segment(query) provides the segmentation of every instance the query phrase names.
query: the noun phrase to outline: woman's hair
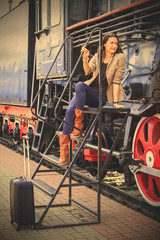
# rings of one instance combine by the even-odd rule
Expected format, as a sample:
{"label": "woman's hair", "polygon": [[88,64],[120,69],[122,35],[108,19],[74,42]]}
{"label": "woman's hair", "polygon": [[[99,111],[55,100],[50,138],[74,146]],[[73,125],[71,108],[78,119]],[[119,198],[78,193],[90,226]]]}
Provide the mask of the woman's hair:
{"label": "woman's hair", "polygon": [[[107,33],[103,36],[102,41],[102,59],[106,58],[105,57],[105,49],[104,45],[108,40],[110,37],[116,37],[118,41],[118,47],[115,53],[123,53],[123,52],[119,44],[119,39],[117,35],[114,33],[110,32],[108,33]],[[99,55],[99,47],[97,52],[98,52]]]}

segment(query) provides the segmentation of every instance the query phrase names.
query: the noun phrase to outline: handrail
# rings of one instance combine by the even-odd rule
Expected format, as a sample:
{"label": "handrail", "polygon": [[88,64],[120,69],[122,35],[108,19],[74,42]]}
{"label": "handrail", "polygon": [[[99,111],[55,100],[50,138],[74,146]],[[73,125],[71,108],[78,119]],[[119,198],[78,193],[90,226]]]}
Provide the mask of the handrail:
{"label": "handrail", "polygon": [[130,75],[131,73],[131,69],[128,69],[127,73],[123,80],[121,82],[122,87],[123,85]]}
{"label": "handrail", "polygon": [[[57,109],[64,94],[70,82],[77,67],[77,66],[79,63],[83,54],[83,51],[82,51],[73,69],[67,82],[59,99],[55,107],[54,112],[55,117],[57,114]],[[91,32],[85,44],[83,45],[87,46],[93,33],[94,32],[100,29],[101,28],[94,28]]]}
{"label": "handrail", "polygon": [[[42,117],[35,113],[34,113],[32,109],[35,102],[42,88],[46,82],[49,74],[55,63],[66,41],[72,37],[68,36],[63,42],[53,62],[45,78],[36,95],[33,101],[31,106],[30,107],[31,113],[36,117],[40,119],[50,126],[53,127],[54,127],[53,124],[46,120],[46,118]],[[70,125],[70,124],[66,122],[57,116],[57,109],[59,105],[62,100],[62,98],[69,84],[78,65],[83,54],[83,51],[82,51],[72,71],[68,80],[58,101],[55,107],[54,112],[55,117],[60,120],[64,122],[65,123]],[[93,33],[94,32],[101,29],[97,27],[92,30],[85,44],[85,46],[87,46]]]}
{"label": "handrail", "polygon": [[[32,102],[31,106],[30,107],[31,113],[38,118],[39,118],[44,121],[45,121],[45,118],[41,117],[37,114],[33,112],[33,106],[36,100],[37,99],[40,92],[42,88],[46,82],[49,75],[59,55],[61,51],[64,46],[65,42],[69,39],[70,39],[70,35],[69,37],[65,38],[55,58],[53,61],[53,62],[44,80],[37,93],[33,101]],[[52,126],[52,124],[51,124],[46,121],[48,124]]]}

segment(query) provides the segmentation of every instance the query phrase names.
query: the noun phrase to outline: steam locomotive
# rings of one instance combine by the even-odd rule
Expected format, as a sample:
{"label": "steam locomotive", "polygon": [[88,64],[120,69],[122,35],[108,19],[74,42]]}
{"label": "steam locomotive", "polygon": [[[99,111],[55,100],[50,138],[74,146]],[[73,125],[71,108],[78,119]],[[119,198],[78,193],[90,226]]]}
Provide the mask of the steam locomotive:
{"label": "steam locomotive", "polygon": [[[104,172],[117,170],[124,173],[126,184],[133,185],[135,181],[144,199],[153,206],[160,206],[160,56],[160,2],[155,0],[129,1],[83,1],[75,0],[65,1],[61,0],[39,1],[32,0],[28,1],[24,0],[0,18],[0,27],[1,31],[0,46],[0,136],[10,138],[17,144],[21,144],[23,134],[28,134],[31,148],[35,151],[41,153],[47,152],[58,156],[59,146],[57,131],[61,130],[65,111],[74,91],[74,87],[77,81],[83,81],[91,76],[84,76],[80,52],[81,47],[86,44],[92,56],[99,45],[99,31],[102,30],[102,35],[108,32],[115,32],[119,37],[121,46],[126,58],[126,70],[122,82],[125,98],[122,104],[130,112],[115,111],[114,107],[106,103],[102,116],[101,128],[102,140],[102,151],[101,160],[104,165],[113,145],[114,147]],[[95,122],[86,141],[85,147],[81,149],[76,164],[81,167],[88,169],[93,175],[97,174],[98,148],[98,126]],[[92,110],[86,108],[84,130],[92,123]],[[79,147],[78,141],[73,141],[73,154]],[[126,122],[123,121],[126,115]]]}

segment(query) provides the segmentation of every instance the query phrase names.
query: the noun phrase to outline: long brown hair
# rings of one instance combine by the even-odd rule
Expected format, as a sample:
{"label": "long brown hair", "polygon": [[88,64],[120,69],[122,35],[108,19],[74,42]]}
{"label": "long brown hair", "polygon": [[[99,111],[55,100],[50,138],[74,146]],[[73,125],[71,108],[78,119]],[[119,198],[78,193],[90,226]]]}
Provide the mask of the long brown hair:
{"label": "long brown hair", "polygon": [[[104,59],[106,54],[104,45],[108,40],[110,37],[116,37],[118,41],[118,47],[115,53],[123,53],[123,52],[119,44],[119,38],[118,37],[115,33],[109,32],[105,34],[102,39],[102,59]],[[99,54],[99,49],[101,48],[98,48],[97,53],[98,51],[98,56]]]}

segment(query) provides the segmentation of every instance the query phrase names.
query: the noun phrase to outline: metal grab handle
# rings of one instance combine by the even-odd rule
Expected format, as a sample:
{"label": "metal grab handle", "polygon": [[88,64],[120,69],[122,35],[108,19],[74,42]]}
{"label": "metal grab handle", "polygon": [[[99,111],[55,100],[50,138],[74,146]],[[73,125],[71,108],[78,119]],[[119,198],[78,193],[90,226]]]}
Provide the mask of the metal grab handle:
{"label": "metal grab handle", "polygon": [[[61,96],[60,96],[58,101],[55,107],[54,112],[55,117],[57,114],[57,109],[59,105],[66,90],[70,82],[77,67],[80,61],[83,54],[83,51],[82,51],[73,69],[67,82],[62,92]],[[87,46],[89,42],[91,37],[92,37],[93,32],[94,32],[101,29],[102,28],[94,28],[91,32],[85,44],[83,45]]]}
{"label": "metal grab handle", "polygon": [[31,178],[30,164],[29,151],[29,137],[26,135],[25,135],[22,137],[23,141],[23,146],[24,160],[24,172],[25,176],[24,177],[26,181],[27,179],[27,168],[26,159],[26,155],[25,142],[27,145],[27,151],[28,165],[28,180],[32,179]]}

